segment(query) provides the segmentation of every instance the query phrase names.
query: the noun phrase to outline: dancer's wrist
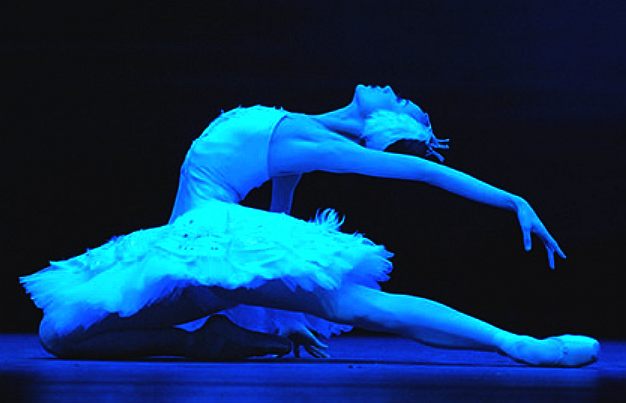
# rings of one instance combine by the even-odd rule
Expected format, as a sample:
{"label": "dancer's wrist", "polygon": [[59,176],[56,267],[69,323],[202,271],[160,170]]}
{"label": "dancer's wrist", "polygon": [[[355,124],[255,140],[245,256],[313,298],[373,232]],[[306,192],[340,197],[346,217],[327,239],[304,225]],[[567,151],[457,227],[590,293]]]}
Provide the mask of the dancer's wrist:
{"label": "dancer's wrist", "polygon": [[517,213],[522,209],[529,207],[529,205],[527,201],[521,197],[516,195],[510,195],[510,198],[509,203],[511,211]]}

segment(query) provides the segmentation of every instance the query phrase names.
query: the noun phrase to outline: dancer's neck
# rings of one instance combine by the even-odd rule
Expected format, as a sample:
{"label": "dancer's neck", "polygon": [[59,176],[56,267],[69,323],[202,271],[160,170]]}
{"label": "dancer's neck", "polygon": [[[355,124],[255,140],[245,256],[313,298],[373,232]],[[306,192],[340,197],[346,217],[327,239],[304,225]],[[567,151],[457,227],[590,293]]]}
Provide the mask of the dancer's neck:
{"label": "dancer's neck", "polygon": [[358,110],[357,106],[353,102],[345,107],[339,109],[316,115],[308,115],[313,119],[321,124],[330,130],[340,133],[345,133],[357,138],[361,136],[364,124],[364,120]]}

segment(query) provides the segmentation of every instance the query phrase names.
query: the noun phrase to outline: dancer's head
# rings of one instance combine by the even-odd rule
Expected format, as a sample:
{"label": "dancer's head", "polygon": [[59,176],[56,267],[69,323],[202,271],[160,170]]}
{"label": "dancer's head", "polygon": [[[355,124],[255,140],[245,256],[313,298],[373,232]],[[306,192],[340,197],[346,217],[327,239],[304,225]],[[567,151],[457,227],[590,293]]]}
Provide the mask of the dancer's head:
{"label": "dancer's head", "polygon": [[356,88],[353,102],[356,106],[359,113],[365,120],[362,138],[368,148],[415,155],[420,156],[434,156],[442,162],[444,158],[433,149],[438,148],[447,148],[446,140],[439,140],[433,134],[428,116],[415,104],[396,95],[388,85],[385,88],[359,85]]}
{"label": "dancer's head", "polygon": [[385,110],[409,115],[414,119],[426,127],[430,127],[430,123],[428,115],[422,111],[419,107],[408,99],[404,99],[395,93],[390,86],[380,87],[360,84],[356,86],[353,101],[356,106],[359,113],[365,119],[377,111]]}

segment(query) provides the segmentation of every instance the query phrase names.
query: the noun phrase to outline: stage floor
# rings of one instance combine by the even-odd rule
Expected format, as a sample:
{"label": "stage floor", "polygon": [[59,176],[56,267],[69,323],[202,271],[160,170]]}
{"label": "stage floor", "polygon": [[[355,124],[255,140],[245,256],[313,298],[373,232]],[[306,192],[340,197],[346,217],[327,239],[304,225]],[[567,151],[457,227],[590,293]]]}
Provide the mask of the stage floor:
{"label": "stage floor", "polygon": [[626,341],[604,341],[599,362],[585,368],[573,369],[532,368],[518,364],[496,354],[430,348],[399,338],[375,336],[343,336],[331,340],[331,359],[287,358],[273,360],[261,359],[240,362],[198,363],[166,358],[124,362],[63,360],[52,358],[40,346],[34,335],[0,334],[0,394],[5,402],[35,401],[115,402],[138,401],[148,402],[207,401],[295,401],[314,402],[331,400],[352,401],[409,401],[432,402],[442,401],[545,402],[563,401],[572,402],[603,401],[626,402]]}

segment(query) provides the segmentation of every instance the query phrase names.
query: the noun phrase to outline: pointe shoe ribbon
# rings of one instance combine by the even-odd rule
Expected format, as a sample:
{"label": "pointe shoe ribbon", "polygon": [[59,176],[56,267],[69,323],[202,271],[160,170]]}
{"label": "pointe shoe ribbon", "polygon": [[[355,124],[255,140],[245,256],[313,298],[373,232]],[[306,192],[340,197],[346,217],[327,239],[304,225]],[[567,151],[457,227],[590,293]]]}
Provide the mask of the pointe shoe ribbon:
{"label": "pointe shoe ribbon", "polygon": [[555,341],[559,346],[561,353],[559,358],[554,362],[549,364],[550,366],[573,367],[578,367],[593,363],[597,360],[600,349],[599,343],[594,339],[586,336],[572,335],[563,335],[561,336],[550,337],[545,340]]}

